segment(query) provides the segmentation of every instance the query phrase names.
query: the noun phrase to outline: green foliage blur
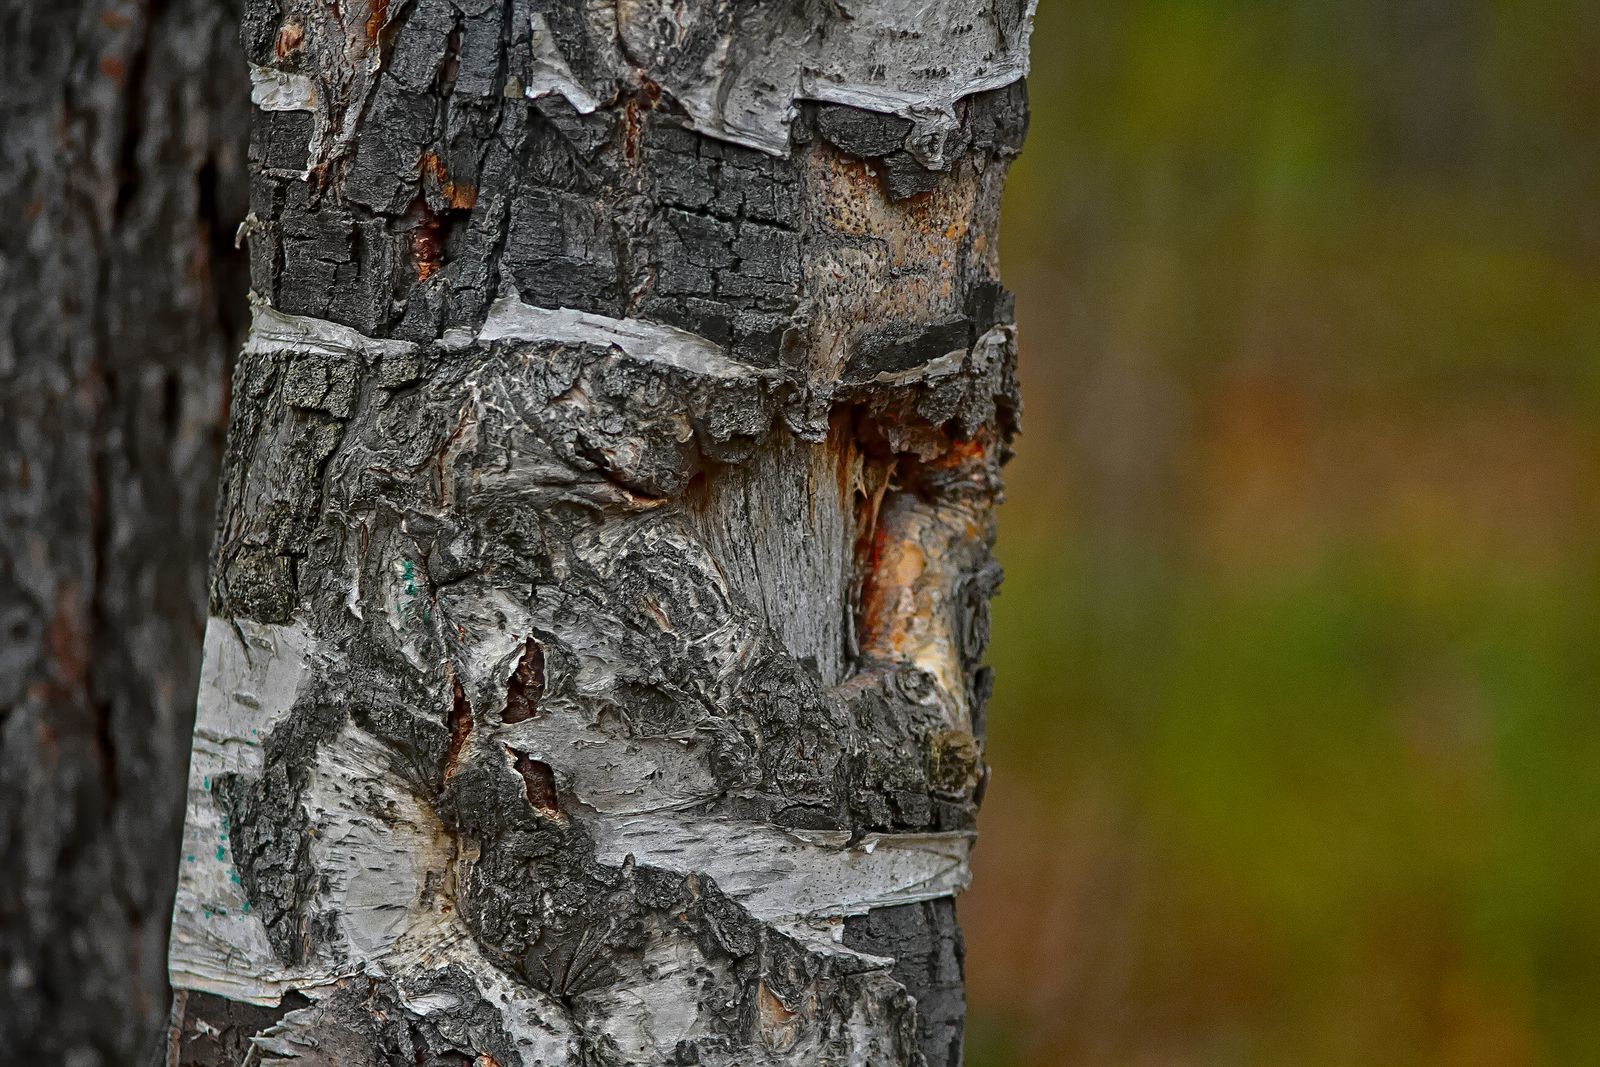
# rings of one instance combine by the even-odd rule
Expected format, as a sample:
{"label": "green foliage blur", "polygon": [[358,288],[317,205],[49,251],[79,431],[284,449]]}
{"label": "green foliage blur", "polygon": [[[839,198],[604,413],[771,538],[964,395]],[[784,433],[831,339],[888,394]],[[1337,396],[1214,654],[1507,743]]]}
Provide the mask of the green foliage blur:
{"label": "green foliage blur", "polygon": [[1057,1065],[1600,1065],[1600,241],[1600,3],[1589,0],[1041,0],[1033,51],[1033,127],[1004,204],[1003,261],[1018,296],[1026,412],[1000,528],[1007,580],[995,607],[988,791],[971,892],[962,898],[971,1004],[969,1067]]}

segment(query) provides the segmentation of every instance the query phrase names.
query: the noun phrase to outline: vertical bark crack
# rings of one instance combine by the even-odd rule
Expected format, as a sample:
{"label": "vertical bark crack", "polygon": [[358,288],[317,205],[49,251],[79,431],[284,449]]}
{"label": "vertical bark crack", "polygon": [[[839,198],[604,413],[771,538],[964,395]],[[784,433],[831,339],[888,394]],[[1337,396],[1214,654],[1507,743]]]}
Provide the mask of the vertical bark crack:
{"label": "vertical bark crack", "polygon": [[511,724],[523,722],[538,714],[540,700],[544,691],[544,651],[537,641],[530,637],[526,641],[508,686],[506,703],[501,718],[504,723]]}

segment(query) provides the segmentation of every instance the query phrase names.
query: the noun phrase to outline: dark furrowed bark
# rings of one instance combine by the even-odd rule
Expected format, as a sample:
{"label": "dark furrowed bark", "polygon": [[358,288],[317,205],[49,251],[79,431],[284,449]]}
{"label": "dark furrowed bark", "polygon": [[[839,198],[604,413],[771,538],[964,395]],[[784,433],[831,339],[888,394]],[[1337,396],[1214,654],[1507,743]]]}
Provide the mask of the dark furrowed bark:
{"label": "dark furrowed bark", "polygon": [[243,1003],[270,1013],[253,1043],[263,1057],[312,1064],[956,1064],[961,1052],[960,944],[951,897],[963,884],[979,792],[993,509],[1017,414],[1009,298],[999,283],[995,242],[1000,183],[1023,132],[1027,9],[1020,3],[867,4],[595,5],[443,0],[334,5],[275,0],[250,5],[244,27],[256,98],[249,233],[256,316],[235,379],[171,966],[177,987],[194,991],[175,1015],[169,1063],[226,1063],[210,1034]]}
{"label": "dark furrowed bark", "polygon": [[245,259],[233,246],[233,230],[246,205],[247,82],[237,63],[237,17],[227,4],[185,0],[156,4],[12,0],[0,14],[0,183],[7,204],[0,232],[0,866],[0,1058],[9,1063],[126,1064],[143,1058],[168,1009],[165,958],[205,596],[205,570],[225,408],[225,369],[245,326]]}

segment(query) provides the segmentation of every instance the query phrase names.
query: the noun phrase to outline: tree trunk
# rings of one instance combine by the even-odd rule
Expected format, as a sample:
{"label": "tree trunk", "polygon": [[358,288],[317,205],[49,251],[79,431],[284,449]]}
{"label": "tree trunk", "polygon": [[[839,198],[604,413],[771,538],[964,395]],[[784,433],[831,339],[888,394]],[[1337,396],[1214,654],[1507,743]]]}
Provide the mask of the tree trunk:
{"label": "tree trunk", "polygon": [[237,17],[221,2],[178,0],[159,6],[101,0],[0,3],[0,181],[7,209],[0,235],[0,702],[0,1059],[7,1063],[126,1064],[145,1054],[167,1013],[165,955],[205,604],[205,568],[225,410],[225,368],[245,325],[245,258],[233,249],[233,232],[246,204],[247,81],[238,66]]}
{"label": "tree trunk", "polygon": [[308,1064],[956,1064],[964,1012],[953,894],[963,887],[980,789],[986,602],[999,577],[989,552],[999,473],[1016,418],[1009,299],[997,281],[996,220],[1003,173],[1023,134],[1024,0],[792,0],[786,3],[250,0],[244,26],[257,103],[249,238],[256,306],[234,387],[170,966],[176,995],[167,1063],[234,1064],[244,1055]]}

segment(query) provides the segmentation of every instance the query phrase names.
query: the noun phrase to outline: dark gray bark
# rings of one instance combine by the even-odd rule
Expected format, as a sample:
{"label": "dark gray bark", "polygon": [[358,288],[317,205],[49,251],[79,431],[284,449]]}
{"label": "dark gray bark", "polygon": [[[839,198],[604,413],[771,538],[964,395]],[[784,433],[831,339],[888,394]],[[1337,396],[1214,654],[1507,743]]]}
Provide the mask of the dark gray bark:
{"label": "dark gray bark", "polygon": [[256,316],[236,372],[171,960],[176,997],[169,1064],[234,1064],[247,1042],[260,1060],[318,1064],[957,1064],[961,1042],[960,942],[952,896],[963,885],[980,785],[987,600],[999,578],[989,552],[1000,465],[1017,422],[1009,299],[998,282],[995,240],[1000,183],[1023,134],[1027,11],[1021,2],[712,4],[251,0],[243,31],[256,86],[249,238]]}
{"label": "dark gray bark", "polygon": [[157,5],[92,0],[0,3],[0,181],[6,207],[0,233],[0,868],[0,1062],[122,1066],[144,1056],[166,1015],[165,957],[205,601],[205,568],[225,410],[225,368],[245,326],[245,261],[231,239],[246,202],[247,81],[237,59],[237,19],[225,3],[183,0]]}

